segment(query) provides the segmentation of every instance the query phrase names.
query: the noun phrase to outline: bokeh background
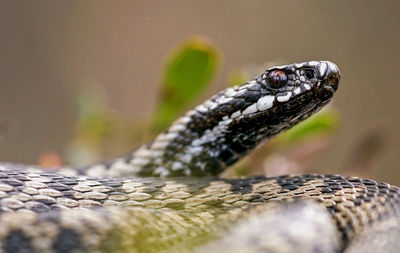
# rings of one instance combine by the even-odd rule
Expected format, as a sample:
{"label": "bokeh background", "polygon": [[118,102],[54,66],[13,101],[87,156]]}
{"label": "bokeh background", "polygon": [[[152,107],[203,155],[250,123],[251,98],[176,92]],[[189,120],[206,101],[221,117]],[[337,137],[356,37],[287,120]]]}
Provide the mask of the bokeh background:
{"label": "bokeh background", "polygon": [[[171,49],[193,34],[199,34],[207,37],[217,46],[221,57],[218,73],[205,93],[200,96],[204,98],[225,87],[231,72],[272,61],[286,63],[317,59],[326,59],[335,62],[339,66],[342,76],[341,86],[334,100],[334,106],[340,113],[340,122],[337,130],[328,141],[330,145],[305,169],[312,172],[357,174],[400,185],[399,165],[400,161],[400,86],[398,82],[400,51],[400,1],[267,1],[263,0],[241,1],[232,0],[172,1],[0,1],[0,160],[22,163],[39,163],[42,156],[59,156],[63,163],[71,162],[69,155],[72,149],[89,157],[89,161],[111,156],[126,148],[126,129],[131,127],[132,133],[145,124],[133,124],[129,119],[144,123],[154,113],[159,95],[161,76],[166,57]],[[79,105],[86,97],[106,100],[107,109],[122,120],[121,126],[113,138],[121,138],[121,145],[114,141],[114,147],[105,152],[86,153],[70,143],[75,140],[79,116]],[[140,133],[130,145],[129,150],[148,137]]]}

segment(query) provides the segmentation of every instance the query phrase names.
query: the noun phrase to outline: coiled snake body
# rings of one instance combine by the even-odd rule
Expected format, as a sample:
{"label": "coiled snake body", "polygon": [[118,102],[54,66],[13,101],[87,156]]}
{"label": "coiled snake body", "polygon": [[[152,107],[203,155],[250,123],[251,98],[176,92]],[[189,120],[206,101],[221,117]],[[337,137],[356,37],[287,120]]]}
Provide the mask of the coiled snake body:
{"label": "coiled snake body", "polygon": [[161,134],[152,142],[141,147],[132,153],[108,163],[98,164],[78,169],[63,168],[57,173],[45,172],[36,167],[4,163],[0,164],[0,252],[107,252],[111,251],[130,252],[223,252],[398,252],[400,231],[399,225],[400,201],[400,189],[385,183],[378,183],[372,180],[336,175],[306,174],[271,178],[259,177],[240,179],[225,179],[214,176],[245,155],[259,144],[308,117],[329,102],[339,84],[339,70],[333,63],[326,61],[313,61],[270,68],[246,84],[224,90],[178,119],[167,131]]}

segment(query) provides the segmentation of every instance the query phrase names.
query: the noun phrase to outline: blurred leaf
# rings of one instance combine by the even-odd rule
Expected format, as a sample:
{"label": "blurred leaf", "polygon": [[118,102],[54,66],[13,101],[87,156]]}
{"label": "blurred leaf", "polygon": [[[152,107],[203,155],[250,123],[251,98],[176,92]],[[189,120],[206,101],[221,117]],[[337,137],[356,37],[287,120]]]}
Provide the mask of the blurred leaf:
{"label": "blurred leaf", "polygon": [[106,96],[104,91],[100,85],[91,84],[86,86],[80,91],[77,102],[78,106],[78,118],[77,133],[79,137],[87,140],[96,144],[109,132],[110,128],[111,115],[107,105]]}
{"label": "blurred leaf", "polygon": [[331,133],[336,129],[339,123],[339,115],[337,111],[331,108],[327,108],[318,113],[279,136],[276,141],[276,145],[283,146],[289,146],[294,144],[302,140],[310,138],[314,136],[318,136]]}
{"label": "blurred leaf", "polygon": [[218,65],[220,56],[216,47],[209,41],[202,37],[192,37],[185,41],[171,52],[166,61],[164,75],[162,79],[162,87],[161,96],[157,112],[155,116],[155,129],[163,129],[185,109],[190,105],[206,87],[214,76]]}
{"label": "blurred leaf", "polygon": [[228,86],[234,86],[243,84],[247,82],[250,77],[248,77],[248,75],[241,70],[235,70],[228,73]]}

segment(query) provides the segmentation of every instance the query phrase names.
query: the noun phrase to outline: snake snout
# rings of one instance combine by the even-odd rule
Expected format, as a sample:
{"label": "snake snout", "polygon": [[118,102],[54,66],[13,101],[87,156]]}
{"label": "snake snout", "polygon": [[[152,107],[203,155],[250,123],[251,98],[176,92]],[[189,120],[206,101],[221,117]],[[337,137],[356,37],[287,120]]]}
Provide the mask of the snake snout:
{"label": "snake snout", "polygon": [[323,61],[320,65],[318,69],[319,69],[319,74],[323,81],[324,79],[323,87],[327,89],[332,89],[336,91],[339,85],[340,77],[340,73],[338,67],[334,63],[327,61]]}
{"label": "snake snout", "polygon": [[334,63],[327,61],[322,61],[318,67],[319,77],[321,81],[321,85],[319,91],[317,91],[317,94],[319,94],[320,98],[324,100],[329,100],[333,95],[338,88],[340,80],[340,73],[338,68]]}

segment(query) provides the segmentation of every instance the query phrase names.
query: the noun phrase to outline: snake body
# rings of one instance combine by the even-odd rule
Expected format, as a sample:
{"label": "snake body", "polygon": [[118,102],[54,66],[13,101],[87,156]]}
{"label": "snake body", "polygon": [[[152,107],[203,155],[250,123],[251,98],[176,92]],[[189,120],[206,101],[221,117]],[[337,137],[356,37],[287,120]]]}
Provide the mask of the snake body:
{"label": "snake body", "polygon": [[136,151],[107,163],[101,163],[77,169],[63,168],[56,173],[45,172],[39,167],[4,163],[0,163],[0,252],[182,252],[220,252],[226,250],[233,252],[292,252],[301,248],[301,252],[398,252],[399,244],[395,239],[400,236],[400,188],[368,179],[330,175],[307,174],[282,176],[273,178],[259,177],[240,179],[225,179],[215,176],[263,142],[307,118],[327,104],[338,87],[340,77],[338,68],[333,63],[326,61],[313,61],[288,65],[272,67],[246,84],[224,90],[178,119],[167,131],[161,134],[152,142],[140,147]]}

